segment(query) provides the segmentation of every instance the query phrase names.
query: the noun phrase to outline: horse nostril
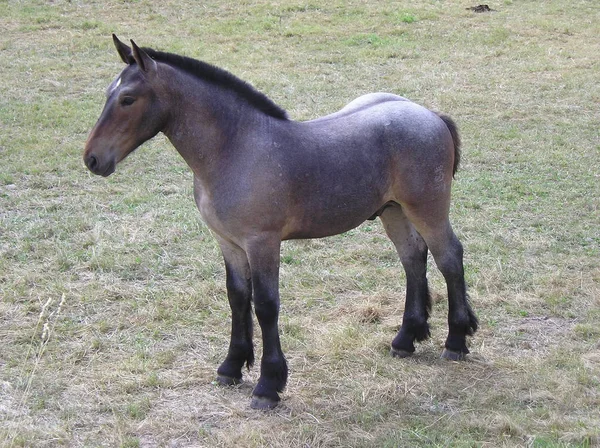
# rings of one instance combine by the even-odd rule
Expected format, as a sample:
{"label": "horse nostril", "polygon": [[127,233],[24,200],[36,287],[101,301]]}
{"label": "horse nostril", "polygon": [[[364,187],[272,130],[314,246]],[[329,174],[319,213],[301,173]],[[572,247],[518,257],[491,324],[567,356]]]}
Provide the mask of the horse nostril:
{"label": "horse nostril", "polygon": [[98,166],[98,161],[96,157],[92,155],[90,155],[86,160],[86,165],[90,171],[94,172],[95,170]]}

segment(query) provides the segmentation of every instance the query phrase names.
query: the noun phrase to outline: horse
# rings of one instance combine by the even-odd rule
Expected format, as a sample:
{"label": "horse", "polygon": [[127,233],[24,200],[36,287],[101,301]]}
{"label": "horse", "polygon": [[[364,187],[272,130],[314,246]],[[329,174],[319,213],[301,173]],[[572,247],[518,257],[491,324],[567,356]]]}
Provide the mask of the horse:
{"label": "horse", "polygon": [[239,385],[244,365],[249,369],[254,363],[252,308],[261,328],[263,349],[258,382],[252,391],[251,408],[265,410],[277,407],[288,378],[288,367],[281,347],[278,324],[280,248],[282,240],[326,237],[345,232],[370,219],[379,219],[398,253],[406,275],[406,297],[402,323],[391,345],[391,356],[402,358],[413,355],[416,343],[430,337],[428,321],[431,303],[426,274],[428,250],[445,279],[449,301],[448,334],[441,357],[456,361],[463,360],[469,351],[465,340],[477,330],[478,323],[467,296],[463,265],[463,248],[449,221],[451,184],[460,162],[460,137],[454,120],[391,93],[373,93],[359,97],[335,113],[309,121],[293,121],[282,108],[246,82],[216,66],[184,56],[126,44],[113,35],[113,42],[125,67],[107,89],[105,106],[86,142],[83,157],[86,166],[94,175],[110,176],[118,164],[143,143],[162,131],[193,171],[195,201],[203,219],[218,242],[224,259],[227,295],[231,311],[231,335],[227,355],[216,371],[219,385]]}

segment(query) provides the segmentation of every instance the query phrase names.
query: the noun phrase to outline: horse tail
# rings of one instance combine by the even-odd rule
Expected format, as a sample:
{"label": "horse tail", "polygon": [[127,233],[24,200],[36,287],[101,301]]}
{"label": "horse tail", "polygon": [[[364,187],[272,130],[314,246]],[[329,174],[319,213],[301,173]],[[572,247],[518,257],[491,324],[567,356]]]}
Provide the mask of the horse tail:
{"label": "horse tail", "polygon": [[461,148],[461,142],[457,126],[453,120],[448,116],[438,113],[438,116],[443,120],[449,131],[452,137],[454,148],[455,155],[454,153],[453,177],[457,171],[459,167],[461,156],[460,146]]}

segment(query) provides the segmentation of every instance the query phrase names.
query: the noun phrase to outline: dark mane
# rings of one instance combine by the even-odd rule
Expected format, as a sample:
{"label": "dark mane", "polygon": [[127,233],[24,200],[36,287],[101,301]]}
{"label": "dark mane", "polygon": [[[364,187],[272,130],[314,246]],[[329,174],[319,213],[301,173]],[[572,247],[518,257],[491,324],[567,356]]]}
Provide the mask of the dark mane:
{"label": "dark mane", "polygon": [[[165,63],[180,69],[199,78],[236,92],[250,104],[259,110],[268,115],[275,118],[284,120],[288,119],[287,112],[262,93],[257,90],[251,85],[225,70],[205,62],[191,58],[170,53],[158,51],[150,48],[143,48],[144,51],[153,59],[159,62]],[[130,63],[135,63],[132,57]]]}

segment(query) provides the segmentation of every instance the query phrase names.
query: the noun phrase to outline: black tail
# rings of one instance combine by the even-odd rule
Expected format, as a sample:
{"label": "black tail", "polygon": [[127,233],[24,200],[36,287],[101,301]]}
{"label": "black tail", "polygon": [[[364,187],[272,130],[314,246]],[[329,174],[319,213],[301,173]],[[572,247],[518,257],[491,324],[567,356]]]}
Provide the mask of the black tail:
{"label": "black tail", "polygon": [[458,169],[460,163],[461,155],[460,149],[461,143],[459,134],[458,129],[454,121],[449,117],[445,115],[438,113],[438,116],[443,120],[451,134],[453,140],[455,153],[454,158],[453,173],[453,177]]}

